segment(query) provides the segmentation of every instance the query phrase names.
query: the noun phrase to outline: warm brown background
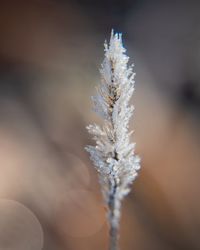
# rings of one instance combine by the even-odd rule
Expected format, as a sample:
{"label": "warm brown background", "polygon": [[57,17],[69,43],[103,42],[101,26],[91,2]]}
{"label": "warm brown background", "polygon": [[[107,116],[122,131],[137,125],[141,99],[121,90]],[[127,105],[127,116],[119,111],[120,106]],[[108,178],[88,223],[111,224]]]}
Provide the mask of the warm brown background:
{"label": "warm brown background", "polygon": [[89,123],[97,120],[97,116],[91,111],[90,95],[94,94],[95,87],[100,81],[98,69],[103,57],[103,43],[105,38],[109,38],[111,28],[123,33],[124,41],[131,59],[135,63],[136,79],[136,90],[133,101],[137,109],[130,126],[136,130],[132,140],[137,141],[137,151],[142,159],[142,167],[139,177],[133,186],[132,192],[124,202],[121,224],[121,235],[120,242],[122,250],[200,250],[200,200],[199,196],[200,186],[200,137],[199,132],[200,116],[200,4],[196,1],[150,1],[140,0],[106,1],[78,0],[74,1],[32,0],[1,0],[0,5],[0,199],[0,250],[40,250],[43,244],[43,250],[106,250],[108,242],[108,229],[105,220],[105,212],[96,174],[83,147],[91,141],[84,127]]}

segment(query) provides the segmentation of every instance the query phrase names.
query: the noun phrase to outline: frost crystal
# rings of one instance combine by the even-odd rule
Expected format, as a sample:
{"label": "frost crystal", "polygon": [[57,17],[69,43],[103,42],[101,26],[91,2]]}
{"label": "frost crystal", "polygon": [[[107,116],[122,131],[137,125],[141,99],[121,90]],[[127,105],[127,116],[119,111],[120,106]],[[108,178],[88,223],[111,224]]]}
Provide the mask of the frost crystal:
{"label": "frost crystal", "polygon": [[130,190],[130,186],[135,179],[140,166],[140,158],[134,154],[135,143],[130,143],[130,135],[133,133],[128,131],[129,121],[133,113],[134,107],[129,105],[129,102],[134,90],[134,79],[135,73],[132,72],[133,65],[128,66],[129,57],[125,54],[126,50],[123,46],[121,34],[115,33],[112,31],[109,44],[105,43],[105,57],[100,69],[101,77],[101,83],[98,87],[96,96],[92,97],[95,112],[102,117],[104,122],[102,126],[96,125],[89,125],[87,128],[89,132],[97,144],[94,146],[87,146],[86,150],[90,153],[90,157],[99,173],[99,177],[103,192],[109,211],[109,220],[111,225],[111,229],[117,228],[119,223],[121,201],[124,196],[128,194]]}

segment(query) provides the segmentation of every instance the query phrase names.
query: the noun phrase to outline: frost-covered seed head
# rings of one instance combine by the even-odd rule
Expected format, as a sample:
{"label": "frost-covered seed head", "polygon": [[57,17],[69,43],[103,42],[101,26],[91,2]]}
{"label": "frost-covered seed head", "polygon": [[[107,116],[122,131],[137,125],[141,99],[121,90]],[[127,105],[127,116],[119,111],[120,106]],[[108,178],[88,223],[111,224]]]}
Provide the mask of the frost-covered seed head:
{"label": "frost-covered seed head", "polygon": [[[128,66],[129,57],[125,54],[126,50],[123,46],[122,41],[122,35],[112,31],[109,44],[105,43],[105,57],[100,69],[101,77],[101,83],[98,87],[98,90],[96,96],[92,97],[94,108],[97,114],[103,118],[103,124],[100,126],[95,124],[87,126],[88,131],[93,137],[96,143],[96,146],[87,146],[86,150],[90,153],[90,157],[99,173],[99,177],[102,184],[103,193],[106,199],[108,203],[114,188],[115,188],[115,197],[118,202],[130,191],[130,185],[135,179],[140,166],[140,158],[134,153],[135,143],[130,143],[130,138],[131,132],[128,131],[129,121],[133,112],[134,107],[129,105],[129,102],[134,90],[134,80],[133,65]],[[119,216],[118,211],[116,211],[116,216]]]}

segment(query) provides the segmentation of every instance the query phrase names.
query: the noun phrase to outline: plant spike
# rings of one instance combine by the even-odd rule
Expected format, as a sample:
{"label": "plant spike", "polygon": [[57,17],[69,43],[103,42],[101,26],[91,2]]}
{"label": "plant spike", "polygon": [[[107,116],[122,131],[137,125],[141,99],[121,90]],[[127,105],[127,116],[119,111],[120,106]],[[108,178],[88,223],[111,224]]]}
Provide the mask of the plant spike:
{"label": "plant spike", "polygon": [[128,66],[129,57],[125,54],[126,50],[123,46],[122,41],[122,35],[117,33],[112,30],[109,44],[105,43],[105,57],[100,69],[101,77],[101,83],[98,88],[96,96],[92,97],[95,112],[104,119],[102,127],[96,124],[87,126],[88,131],[93,137],[96,143],[96,146],[87,146],[86,149],[90,154],[90,158],[93,162],[99,174],[99,178],[103,193],[108,209],[108,219],[110,226],[110,250],[119,250],[118,242],[119,232],[119,225],[122,199],[129,193],[131,185],[137,176],[137,172],[140,168],[140,158],[134,153],[135,143],[130,143],[130,135],[133,133],[128,131],[129,121],[132,115],[134,107],[128,104],[129,102],[134,90],[134,80],[133,65]]}

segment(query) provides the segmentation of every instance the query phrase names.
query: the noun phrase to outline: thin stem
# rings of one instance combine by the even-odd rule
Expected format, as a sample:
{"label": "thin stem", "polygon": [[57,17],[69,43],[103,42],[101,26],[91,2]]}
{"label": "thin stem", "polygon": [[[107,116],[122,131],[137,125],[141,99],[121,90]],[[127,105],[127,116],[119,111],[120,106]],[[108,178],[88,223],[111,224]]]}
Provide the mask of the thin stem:
{"label": "thin stem", "polygon": [[109,250],[119,250],[119,245],[118,241],[119,237],[119,226],[116,226],[111,223],[110,226],[110,243]]}
{"label": "thin stem", "polygon": [[110,237],[109,250],[119,250],[119,245],[118,241],[119,237],[119,227],[120,213],[121,201],[117,200],[116,195],[117,190],[117,186],[116,181],[112,189],[112,193],[110,194],[108,206],[109,210],[109,220],[110,228],[109,235]]}

